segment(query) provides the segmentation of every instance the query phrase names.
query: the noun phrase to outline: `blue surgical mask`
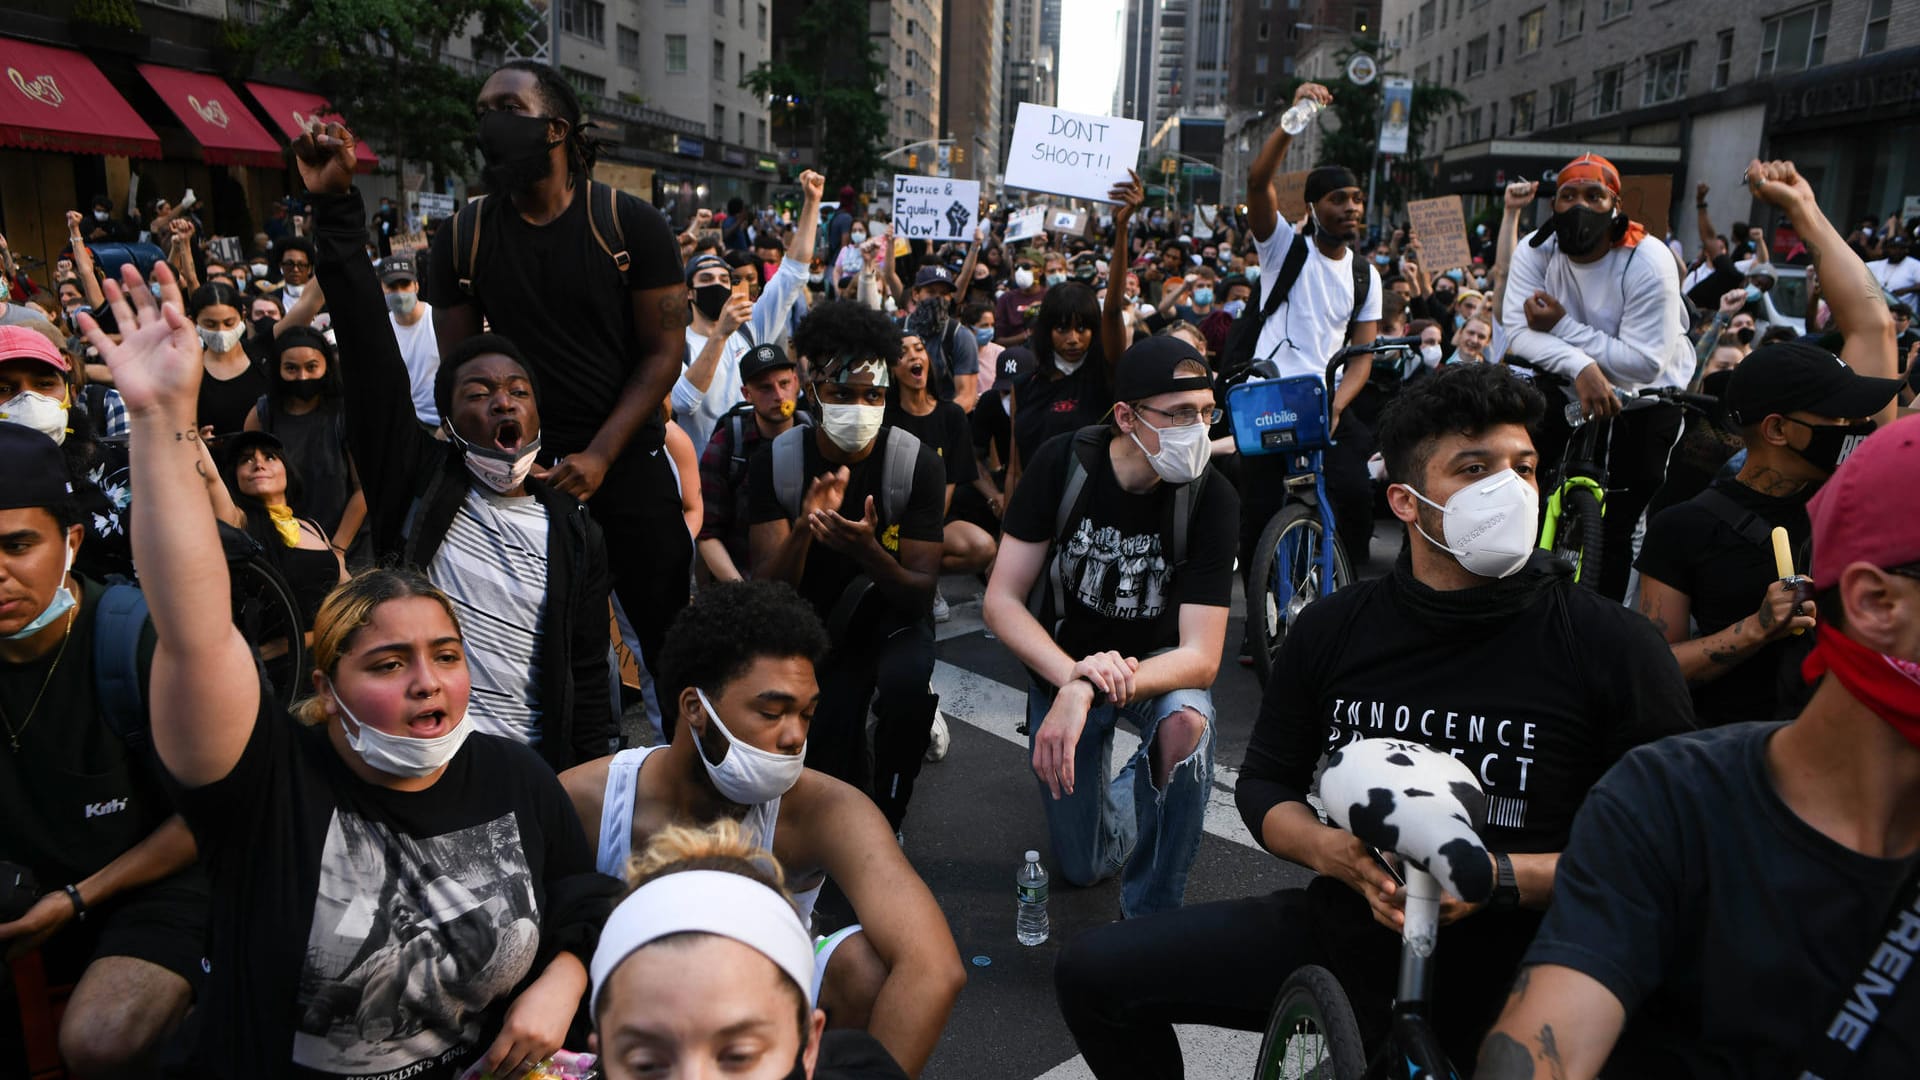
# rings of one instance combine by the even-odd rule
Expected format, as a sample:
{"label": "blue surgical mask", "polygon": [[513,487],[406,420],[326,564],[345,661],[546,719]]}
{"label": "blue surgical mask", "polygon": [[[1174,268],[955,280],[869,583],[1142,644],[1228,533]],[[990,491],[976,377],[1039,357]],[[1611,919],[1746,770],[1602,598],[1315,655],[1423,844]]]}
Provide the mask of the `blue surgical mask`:
{"label": "blue surgical mask", "polygon": [[1390,255],[1383,254],[1376,254],[1373,258],[1374,263],[1379,266],[1389,266],[1391,259]]}
{"label": "blue surgical mask", "polygon": [[1761,298],[1763,292],[1756,285],[1748,284],[1745,288],[1745,297],[1748,304],[1758,303]]}
{"label": "blue surgical mask", "polygon": [[70,542],[66,546],[66,558],[60,582],[45,609],[24,627],[6,636],[6,640],[23,640],[36,634],[75,608],[76,600],[66,585],[76,552]]}
{"label": "blue surgical mask", "polygon": [[1464,274],[1462,270],[1456,268],[1446,272],[1445,276],[1456,283],[1462,282],[1464,278]]}
{"label": "blue surgical mask", "polygon": [[1242,313],[1246,306],[1246,301],[1242,300],[1233,300],[1227,302],[1222,306],[1222,310],[1231,318],[1238,318]]}
{"label": "blue surgical mask", "polygon": [[1206,306],[1212,304],[1214,297],[1214,290],[1208,286],[1194,289],[1192,298],[1195,305]]}
{"label": "blue surgical mask", "polygon": [[975,329],[976,340],[978,345],[983,346],[993,341],[995,334],[995,328],[992,326],[983,326]]}
{"label": "blue surgical mask", "polygon": [[1056,272],[1047,274],[1045,279],[1048,286],[1056,286],[1065,283],[1068,279],[1068,275],[1064,273],[1060,273]]}
{"label": "blue surgical mask", "polygon": [[1260,276],[1260,267],[1257,265],[1249,265],[1245,273],[1247,278],[1250,283],[1258,283]]}

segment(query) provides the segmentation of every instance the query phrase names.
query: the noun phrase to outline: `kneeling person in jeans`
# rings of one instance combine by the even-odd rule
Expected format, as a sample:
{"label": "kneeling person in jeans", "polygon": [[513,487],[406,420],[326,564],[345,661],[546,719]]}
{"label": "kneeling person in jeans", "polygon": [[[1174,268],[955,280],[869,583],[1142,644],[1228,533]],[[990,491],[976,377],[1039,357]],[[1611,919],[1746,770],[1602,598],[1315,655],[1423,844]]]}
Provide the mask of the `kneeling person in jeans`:
{"label": "kneeling person in jeans", "polygon": [[[1035,772],[1044,786],[1053,856],[1066,880],[1086,887],[1121,871],[1124,916],[1178,909],[1199,840],[1213,763],[1211,686],[1217,673],[1227,621],[1239,504],[1235,491],[1210,471],[1207,432],[1216,412],[1206,361],[1190,344],[1170,337],[1137,342],[1122,357],[1116,370],[1112,422],[1053,438],[1037,452],[1005,516],[1005,535],[985,600],[985,621],[1033,673],[1028,709]],[[1114,726],[1121,711],[1141,728],[1142,746],[1108,791],[1108,760]],[[1111,820],[1128,802],[1133,820]]]}

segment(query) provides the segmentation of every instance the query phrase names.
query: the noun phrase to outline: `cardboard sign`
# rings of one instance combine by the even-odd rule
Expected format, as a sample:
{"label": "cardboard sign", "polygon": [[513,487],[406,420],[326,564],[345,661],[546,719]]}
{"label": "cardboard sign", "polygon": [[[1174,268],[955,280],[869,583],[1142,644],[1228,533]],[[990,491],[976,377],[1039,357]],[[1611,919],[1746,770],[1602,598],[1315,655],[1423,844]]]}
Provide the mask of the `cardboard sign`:
{"label": "cardboard sign", "polygon": [[1072,112],[1030,102],[1020,102],[1004,179],[1009,187],[1066,195],[1109,204],[1109,190],[1130,180],[1128,172],[1137,162],[1143,135],[1143,124],[1137,120]]}
{"label": "cardboard sign", "polygon": [[1408,202],[1407,208],[1410,224],[1422,246],[1421,253],[1422,262],[1429,273],[1438,274],[1447,270],[1472,266],[1472,256],[1467,237],[1462,202],[1458,194],[1437,198]]}
{"label": "cardboard sign", "polygon": [[896,175],[894,179],[892,215],[896,236],[910,239],[970,241],[973,237],[973,225],[980,201],[979,182],[918,175]]}
{"label": "cardboard sign", "polygon": [[1013,212],[1009,216],[1005,239],[1008,243],[1031,239],[1044,231],[1048,210],[1045,205],[1037,205]]}
{"label": "cardboard sign", "polygon": [[1046,226],[1047,230],[1069,236],[1080,236],[1086,233],[1088,214],[1084,211],[1057,209],[1049,213]]}
{"label": "cardboard sign", "polygon": [[1304,190],[1309,171],[1299,171],[1275,175],[1273,182],[1276,206],[1281,218],[1290,223],[1299,223],[1308,214]]}
{"label": "cardboard sign", "polygon": [[1668,230],[1672,195],[1672,175],[1660,174],[1655,175],[1622,175],[1621,180],[1620,206],[1629,218],[1642,224],[1650,238],[1664,239]]}
{"label": "cardboard sign", "polygon": [[424,232],[419,231],[396,234],[390,240],[390,249],[394,254],[416,253],[429,249],[430,241]]}
{"label": "cardboard sign", "polygon": [[208,254],[213,258],[231,267],[240,263],[243,257],[239,237],[215,237],[208,239]]}

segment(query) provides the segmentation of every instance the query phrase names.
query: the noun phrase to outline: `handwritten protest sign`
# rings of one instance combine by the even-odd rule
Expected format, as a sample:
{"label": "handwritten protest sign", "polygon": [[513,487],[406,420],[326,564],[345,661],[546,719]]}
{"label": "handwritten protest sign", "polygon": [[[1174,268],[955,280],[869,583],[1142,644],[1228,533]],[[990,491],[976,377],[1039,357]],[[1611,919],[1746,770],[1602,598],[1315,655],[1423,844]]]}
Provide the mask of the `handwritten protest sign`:
{"label": "handwritten protest sign", "polygon": [[208,252],[210,256],[231,267],[242,261],[242,251],[239,238],[216,236],[208,240]]}
{"label": "handwritten protest sign", "polygon": [[1410,223],[1420,241],[1422,259],[1427,271],[1437,274],[1449,269],[1469,267],[1473,261],[1466,234],[1463,206],[1459,195],[1451,196],[1408,202],[1407,209]]}
{"label": "handwritten protest sign", "polygon": [[1062,209],[1055,209],[1049,213],[1047,221],[1047,230],[1069,236],[1081,236],[1086,232],[1088,216],[1086,212]]}
{"label": "handwritten protest sign", "polygon": [[980,200],[978,182],[909,174],[894,176],[893,218],[896,235],[909,239],[969,241],[973,239],[973,226]]}
{"label": "handwritten protest sign", "polygon": [[427,220],[445,220],[454,216],[457,211],[456,201],[453,196],[441,193],[410,190],[407,194],[409,219],[416,229],[423,228]]}
{"label": "handwritten protest sign", "polygon": [[1277,210],[1282,219],[1291,223],[1299,223],[1305,216],[1308,210],[1304,192],[1308,171],[1281,173],[1273,179]]}
{"label": "handwritten protest sign", "polygon": [[1048,210],[1045,205],[1035,205],[1009,214],[1006,236],[1007,242],[1014,242],[1030,239],[1039,235],[1044,231]]}
{"label": "handwritten protest sign", "polygon": [[1111,202],[1107,193],[1117,184],[1129,182],[1128,170],[1136,164],[1144,130],[1141,121],[1125,118],[1077,113],[1024,101],[1019,105],[1004,181],[1010,187],[1072,196],[1099,202]]}
{"label": "handwritten protest sign", "polygon": [[1665,174],[1651,175],[1626,175],[1621,177],[1620,206],[1629,218],[1642,224],[1648,236],[1657,239],[1665,237],[1668,228],[1672,195],[1672,176]]}

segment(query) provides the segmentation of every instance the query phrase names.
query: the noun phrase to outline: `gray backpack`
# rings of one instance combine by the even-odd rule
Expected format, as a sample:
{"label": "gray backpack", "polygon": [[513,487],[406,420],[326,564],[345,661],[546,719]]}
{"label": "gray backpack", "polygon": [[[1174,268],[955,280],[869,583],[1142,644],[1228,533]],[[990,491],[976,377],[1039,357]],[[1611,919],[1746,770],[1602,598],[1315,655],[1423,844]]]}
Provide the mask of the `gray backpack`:
{"label": "gray backpack", "polygon": [[[914,474],[922,442],[909,431],[890,427],[885,429],[882,492],[878,508],[879,530],[900,523],[912,494]],[[814,436],[812,427],[797,425],[776,438],[771,448],[773,481],[776,497],[791,522],[799,518],[808,481],[805,471],[803,440]],[[858,574],[849,582],[825,620],[831,637],[835,644],[845,641],[846,631],[874,585],[868,574]]]}

